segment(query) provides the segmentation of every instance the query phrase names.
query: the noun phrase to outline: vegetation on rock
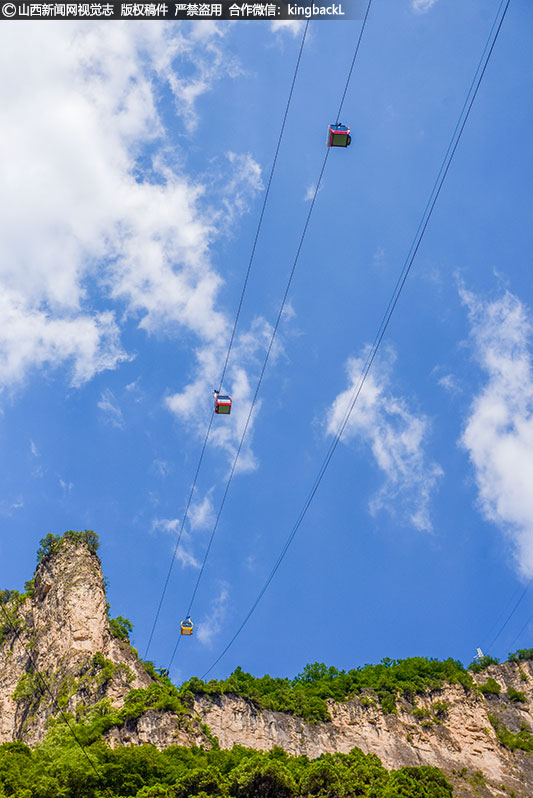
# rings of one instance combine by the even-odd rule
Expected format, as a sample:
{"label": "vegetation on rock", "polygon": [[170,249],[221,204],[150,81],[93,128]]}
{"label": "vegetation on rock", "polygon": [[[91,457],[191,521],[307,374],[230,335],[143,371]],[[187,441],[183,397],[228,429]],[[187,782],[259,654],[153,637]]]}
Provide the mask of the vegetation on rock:
{"label": "vegetation on rock", "polygon": [[526,698],[525,694],[521,691],[517,690],[510,685],[507,689],[507,696],[511,702],[516,703],[522,702],[526,702]]}
{"label": "vegetation on rock", "polygon": [[508,660],[512,662],[518,663],[522,661],[533,660],[533,648],[528,649],[524,649],[518,650],[516,652],[508,654]]}
{"label": "vegetation on rock", "polygon": [[503,724],[495,715],[489,714],[488,718],[494,729],[499,742],[510,750],[516,750],[533,751],[533,737],[528,726],[523,721],[519,732],[514,733]]}
{"label": "vegetation on rock", "polygon": [[499,683],[493,678],[489,677],[485,683],[479,684],[479,691],[483,694],[491,694],[498,695],[501,691],[501,687]]}
{"label": "vegetation on rock", "polygon": [[99,547],[99,539],[98,534],[91,530],[78,531],[68,530],[63,535],[59,535],[52,533],[48,533],[40,542],[40,546],[37,552],[37,563],[40,564],[55,554],[57,554],[66,543],[78,546],[84,544],[92,554],[96,554]]}
{"label": "vegetation on rock", "polygon": [[4,589],[0,591],[0,602],[1,606],[0,619],[0,645],[12,635],[17,633],[24,627],[25,623],[22,617],[20,617],[19,612],[25,600],[29,595],[26,593],[22,594],[15,590]]}
{"label": "vegetation on rock", "polygon": [[129,636],[133,629],[133,624],[127,619],[122,616],[118,616],[115,618],[110,618],[109,621],[110,630],[112,635],[117,638],[124,641],[129,642]]}
{"label": "vegetation on rock", "polygon": [[499,664],[499,660],[489,655],[486,655],[474,661],[469,665],[469,670],[475,673],[479,673],[481,672],[491,665]]}
{"label": "vegetation on rock", "polygon": [[292,757],[278,747],[266,753],[235,746],[232,750],[189,748],[173,746],[162,751],[147,745],[112,749],[103,742],[95,714],[89,719],[74,724],[74,732],[87,748],[85,757],[64,722],[55,722],[43,742],[32,750],[19,741],[0,745],[0,795],[21,798],[55,798],[60,795],[75,798],[124,798],[128,796],[143,798],[258,798],[347,798],[354,796],[372,798],[451,798],[453,791],[443,774],[435,767],[408,767],[388,773],[376,755],[365,755],[356,747],[348,754],[326,754],[311,762],[305,757]]}
{"label": "vegetation on rock", "polygon": [[320,663],[308,664],[302,673],[292,679],[265,676],[260,678],[255,677],[238,668],[225,680],[213,680],[205,682],[195,677],[184,684],[183,688],[196,694],[215,695],[232,694],[241,696],[266,709],[284,712],[302,717],[311,722],[330,721],[326,700],[346,701],[362,695],[366,700],[369,693],[375,696],[385,712],[395,712],[397,699],[401,696],[411,701],[418,695],[443,688],[445,684],[460,684],[467,690],[473,689],[474,684],[471,676],[460,662],[450,659],[443,661],[421,657],[414,657],[403,660],[384,659],[379,665],[367,665],[346,672]]}

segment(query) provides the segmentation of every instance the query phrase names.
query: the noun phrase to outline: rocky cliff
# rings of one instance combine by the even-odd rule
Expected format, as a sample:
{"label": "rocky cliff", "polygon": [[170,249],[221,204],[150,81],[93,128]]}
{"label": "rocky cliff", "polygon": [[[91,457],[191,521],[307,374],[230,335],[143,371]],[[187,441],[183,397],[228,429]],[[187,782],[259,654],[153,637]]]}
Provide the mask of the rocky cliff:
{"label": "rocky cliff", "polygon": [[[455,785],[457,795],[500,795],[533,796],[533,761],[527,752],[518,750],[510,751],[499,742],[489,715],[515,734],[532,723],[533,672],[531,664],[508,664],[490,667],[479,676],[480,683],[493,677],[501,687],[501,694],[484,696],[457,686],[450,686],[417,699],[415,707],[404,700],[399,702],[396,714],[386,713],[376,704],[365,699],[340,703],[328,702],[332,722],[309,724],[292,716],[258,709],[242,698],[223,696],[215,700],[203,699],[197,702],[197,710],[222,747],[230,747],[235,743],[267,750],[276,745],[293,754],[314,758],[325,752],[347,753],[354,747],[377,755],[389,770],[407,766],[433,765],[443,770]],[[512,703],[505,694],[509,686],[527,695],[526,702]]]}
{"label": "rocky cliff", "polygon": [[107,613],[105,588],[99,558],[83,545],[78,546],[65,542],[58,553],[45,559],[37,568],[30,596],[12,598],[3,605],[11,621],[7,622],[3,613],[0,617],[0,742],[19,739],[31,744],[42,740],[48,718],[58,712],[44,686],[48,686],[58,705],[73,711],[80,702],[91,704],[106,696],[118,706],[131,689],[145,687],[152,681],[145,672],[132,647],[111,634]]}
{"label": "rocky cliff", "polygon": [[[224,749],[236,744],[266,750],[278,745],[290,753],[314,758],[325,752],[347,752],[356,746],[364,752],[377,754],[388,769],[412,765],[436,765],[453,781],[457,796],[533,796],[533,761],[526,749],[533,748],[533,738],[529,733],[533,720],[533,662],[495,664],[474,677],[480,686],[490,680],[490,690],[469,690],[454,684],[416,698],[416,705],[400,698],[396,713],[386,713],[370,694],[342,703],[329,702],[331,721],[313,724],[287,714],[265,710],[238,696],[197,696],[186,723],[178,712],[150,710],[115,726],[106,732],[111,746],[151,743],[162,749],[172,744],[209,746],[215,736]],[[34,745],[44,737],[47,720],[62,707],[71,712],[105,698],[118,708],[132,689],[149,687],[154,682],[128,643],[113,636],[107,615],[105,590],[99,559],[84,546],[66,542],[38,566],[30,595],[11,598],[2,605],[10,612],[10,624],[0,614],[0,743],[18,739]],[[42,686],[37,674],[42,674],[55,701]]]}

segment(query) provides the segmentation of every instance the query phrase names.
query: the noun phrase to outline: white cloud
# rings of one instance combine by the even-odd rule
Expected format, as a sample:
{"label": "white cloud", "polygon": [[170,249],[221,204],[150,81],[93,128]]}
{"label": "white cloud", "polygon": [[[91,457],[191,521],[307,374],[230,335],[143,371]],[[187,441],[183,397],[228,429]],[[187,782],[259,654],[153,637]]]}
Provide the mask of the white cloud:
{"label": "white cloud", "polygon": [[207,618],[199,620],[197,627],[197,636],[199,641],[205,645],[209,645],[213,639],[220,631],[227,612],[227,604],[229,596],[229,585],[222,581],[218,595],[212,600]]}
{"label": "white cloud", "polygon": [[39,451],[36,445],[33,440],[30,440],[30,448],[32,456],[37,457],[41,456],[40,455]]}
{"label": "white cloud", "polygon": [[18,496],[18,497],[11,501],[4,500],[0,501],[0,516],[7,517],[11,517],[15,511],[24,508],[24,501],[22,496]]}
{"label": "white cloud", "polygon": [[242,215],[247,209],[256,192],[260,191],[264,188],[261,177],[261,169],[259,165],[250,154],[238,154],[229,151],[226,156],[231,168],[231,177],[224,187],[224,204],[226,224],[235,220],[236,212]]}
{"label": "white cloud", "polygon": [[214,524],[215,518],[210,492],[200,501],[196,503],[192,502],[189,508],[188,517],[189,523],[192,530],[203,529],[209,528]]}
{"label": "white cloud", "polygon": [[136,377],[138,378],[125,386],[125,390],[129,393],[136,403],[141,403],[144,399],[144,392],[140,385],[141,381],[141,377]]}
{"label": "white cloud", "polygon": [[[185,528],[182,531],[180,543],[175,555],[177,560],[185,567],[192,567],[198,569],[200,568],[200,564],[194,555],[190,547],[191,541],[191,537]],[[174,553],[177,538],[179,534],[181,519],[162,519],[158,518],[153,520],[151,528],[155,531],[161,531],[172,536],[173,540],[170,552]]]}
{"label": "white cloud", "polygon": [[[215,82],[224,74],[236,78],[244,73],[236,59],[218,45],[229,29],[229,25],[222,26],[213,21],[201,21],[191,26],[191,33],[187,36],[177,34],[173,36],[174,43],[167,55],[160,60],[160,68],[166,74],[176,101],[176,109],[183,116],[190,131],[195,130],[199,121],[195,106],[197,99],[210,90]],[[193,65],[193,71],[185,76],[176,69],[169,69],[172,56],[177,53]]]}
{"label": "white cloud", "polygon": [[122,411],[116,403],[116,399],[113,393],[110,389],[105,389],[102,393],[100,399],[97,404],[98,408],[103,412],[106,422],[119,429],[124,429],[124,420]]}
{"label": "white cloud", "polygon": [[[157,110],[160,93],[170,86],[176,100],[176,108],[191,130],[196,122],[195,101],[223,76],[238,74],[238,67],[222,45],[226,27],[203,23],[186,28],[168,26],[57,22],[44,38],[39,24],[12,25],[0,48],[0,102],[2,109],[0,179],[9,202],[4,204],[0,224],[2,255],[0,263],[0,387],[20,383],[33,368],[53,369],[70,362],[73,385],[80,385],[105,369],[115,369],[127,356],[120,343],[120,324],[132,315],[147,333],[190,330],[203,341],[213,341],[226,330],[227,321],[215,305],[221,280],[210,265],[209,246],[222,233],[229,206],[234,214],[242,212],[260,183],[259,168],[250,155],[230,154],[228,163],[220,168],[226,176],[224,191],[208,202],[205,183],[184,174],[183,156],[167,135]],[[155,149],[148,167],[147,147]]]}
{"label": "white cloud", "polygon": [[[369,505],[372,514],[384,508],[395,515],[399,510],[399,516],[420,530],[431,530],[430,499],[443,470],[436,463],[428,462],[424,450],[430,424],[426,417],[417,415],[409,409],[406,401],[393,395],[388,388],[387,372],[391,365],[374,366],[368,376],[343,434],[343,441],[358,440],[370,447],[376,463],[385,476],[385,483]],[[348,388],[337,396],[328,412],[327,433],[336,434],[351,402],[354,391],[359,383],[365,357],[349,359],[346,366],[349,383]]]}
{"label": "white cloud", "polygon": [[499,300],[487,302],[461,287],[461,297],[468,310],[472,327],[471,336],[475,356],[487,378],[484,387],[473,400],[461,442],[469,454],[477,484],[479,505],[485,518],[499,526],[509,536],[520,572],[527,577],[533,576],[533,422],[533,375],[530,349],[531,323],[527,309],[516,296],[507,291]]}
{"label": "white cloud", "polygon": [[250,554],[246,558],[245,557],[244,564],[248,571],[254,572],[256,569],[256,556],[252,554]]}
{"label": "white cloud", "polygon": [[447,374],[438,379],[438,384],[451,394],[459,394],[462,390],[459,384],[455,375],[451,374]]}
{"label": "white cloud", "polygon": [[50,310],[40,310],[34,307],[24,298],[6,290],[0,297],[0,387],[19,383],[31,369],[45,366],[56,367],[62,363],[70,361],[72,365],[71,383],[75,386],[80,385],[102,370],[115,368],[117,364],[128,358],[119,344],[119,331],[110,312],[90,315],[82,313],[61,314],[54,317]]}
{"label": "white cloud", "polygon": [[315,195],[316,189],[316,185],[312,183],[313,184],[310,184],[306,190],[304,197],[305,202],[306,201],[312,201]]}
{"label": "white cloud", "polygon": [[411,5],[413,10],[417,13],[423,13],[428,11],[438,0],[412,0]]}
{"label": "white cloud", "polygon": [[[223,389],[233,397],[231,415],[217,416],[214,420],[210,435],[210,442],[226,452],[229,462],[233,461],[244,430],[255,390],[255,381],[271,338],[272,328],[264,319],[258,318],[252,323],[251,328],[236,336]],[[178,417],[190,421],[195,427],[199,437],[204,437],[209,413],[213,412],[213,400],[212,393],[220,379],[221,365],[224,361],[228,343],[223,339],[198,350],[196,354],[198,363],[195,380],[179,393],[168,396],[165,401],[168,409]],[[257,399],[235,472],[251,471],[257,468],[257,462],[251,448],[254,422],[261,408],[261,400]],[[284,349],[278,335],[268,360],[271,365]],[[289,310],[287,322],[292,318]]]}
{"label": "white cloud", "polygon": [[152,462],[152,469],[155,473],[164,478],[170,473],[170,467],[168,462],[157,458]]}
{"label": "white cloud", "polygon": [[381,246],[379,246],[374,253],[372,259],[372,263],[374,267],[379,268],[383,267],[386,262],[386,254],[385,249]]}
{"label": "white cloud", "polygon": [[271,30],[277,34],[283,34],[287,33],[295,37],[303,30],[305,23],[303,20],[275,20],[270,23]]}

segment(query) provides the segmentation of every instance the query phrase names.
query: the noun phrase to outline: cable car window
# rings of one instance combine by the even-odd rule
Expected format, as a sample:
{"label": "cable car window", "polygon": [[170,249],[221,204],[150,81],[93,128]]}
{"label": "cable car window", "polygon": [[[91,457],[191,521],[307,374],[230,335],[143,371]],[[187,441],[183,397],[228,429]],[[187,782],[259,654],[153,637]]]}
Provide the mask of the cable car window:
{"label": "cable car window", "polygon": [[347,142],[347,136],[344,134],[333,134],[333,146],[345,146]]}

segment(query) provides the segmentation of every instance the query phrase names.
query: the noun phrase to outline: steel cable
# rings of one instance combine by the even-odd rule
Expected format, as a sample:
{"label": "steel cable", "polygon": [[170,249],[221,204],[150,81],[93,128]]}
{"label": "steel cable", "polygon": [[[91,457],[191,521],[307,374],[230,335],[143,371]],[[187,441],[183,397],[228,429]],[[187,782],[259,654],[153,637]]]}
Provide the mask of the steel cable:
{"label": "steel cable", "polygon": [[[191,611],[212,545],[221,515],[250,422],[256,401],[287,299],[316,200],[330,152],[329,147],[323,160],[320,172],[294,260],[266,354],[245,425],[234,460],[215,522],[188,608],[187,616],[190,616]],[[337,114],[337,122],[340,116],[366,24],[372,1],[369,0],[366,11],[358,38]],[[168,667],[170,670],[180,644],[181,634],[177,639]]]}
{"label": "steel cable", "polygon": [[279,568],[302,522],[313,499],[336,449],[363,387],[393,314],[419,248],[456,150],[484,75],[511,0],[502,0],[468,93],[450,142],[421,220],[379,328],[360,375],[359,382],[352,394],[351,400],[335,436],[323,461],[311,490],[301,510],[296,522],[264,584],[246,616],[229,642],[201,678],[205,678],[224,656],[242,631],[258,605]]}
{"label": "steel cable", "polygon": [[[281,144],[297,77],[309,25],[310,22],[306,22],[283,119],[261,211],[242,290],[221,376],[218,384],[220,394],[234,340],[235,334],[239,319],[261,228]],[[184,528],[196,486],[198,477],[209,438],[214,416],[212,411],[200,455],[196,471],[187,501],[186,508],[179,527],[178,535],[151,630],[144,655],[145,660],[148,654],[166,593],[176,557],[181,541]]]}

